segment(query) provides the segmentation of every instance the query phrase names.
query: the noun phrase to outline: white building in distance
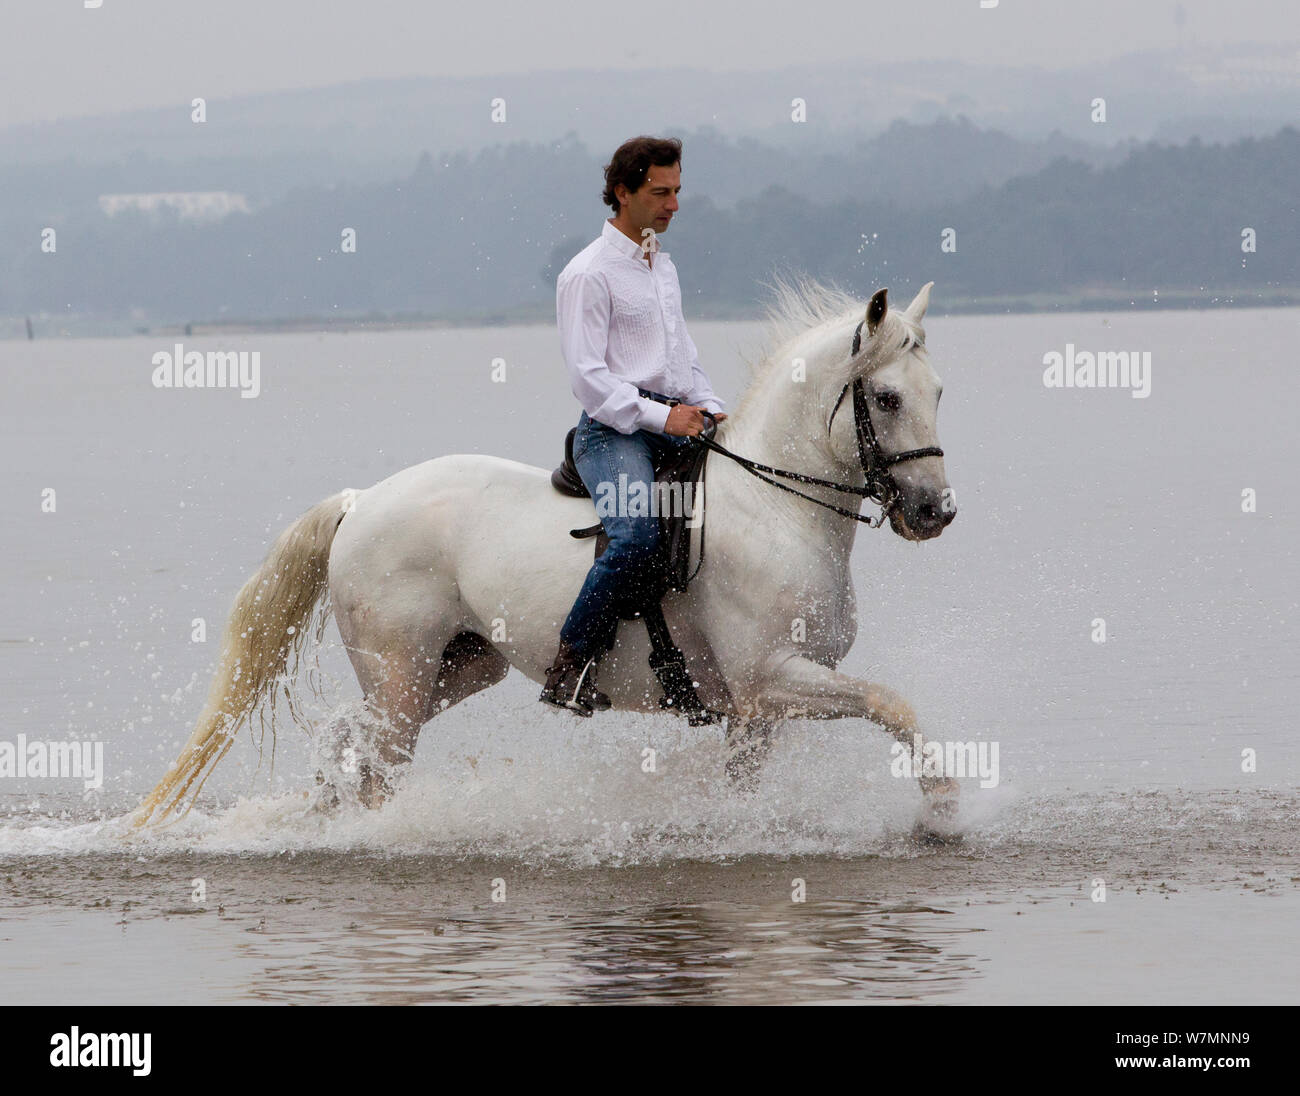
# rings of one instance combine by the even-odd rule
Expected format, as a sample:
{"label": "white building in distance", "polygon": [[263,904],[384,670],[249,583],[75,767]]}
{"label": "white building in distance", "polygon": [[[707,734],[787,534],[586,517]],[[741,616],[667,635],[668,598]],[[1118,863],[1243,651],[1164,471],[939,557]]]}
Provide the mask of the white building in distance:
{"label": "white building in distance", "polygon": [[217,221],[235,212],[250,213],[246,195],[230,192],[173,192],[165,193],[110,194],[99,196],[98,203],[105,215],[112,217],[126,210],[136,210],[153,214],[165,208],[175,209],[180,219],[198,221]]}

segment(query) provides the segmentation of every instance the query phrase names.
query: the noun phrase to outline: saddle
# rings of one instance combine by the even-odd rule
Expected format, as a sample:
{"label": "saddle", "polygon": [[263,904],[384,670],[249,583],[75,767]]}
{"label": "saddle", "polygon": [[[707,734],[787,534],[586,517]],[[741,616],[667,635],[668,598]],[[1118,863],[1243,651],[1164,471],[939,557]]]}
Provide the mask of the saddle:
{"label": "saddle", "polygon": [[[650,665],[664,692],[659,706],[685,716],[691,726],[714,724],[724,719],[723,713],[705,707],[697,695],[683,654],[670,637],[660,602],[668,589],[684,591],[702,564],[704,556],[703,499],[701,494],[709,449],[699,444],[687,443],[655,465],[656,487],[660,497],[675,503],[659,513],[661,536],[648,581],[639,585],[634,599],[618,611],[621,619],[641,619],[645,623],[651,644]],[[562,494],[578,498],[590,497],[573,460],[574,427],[565,437],[564,460],[551,474],[551,485]],[[596,538],[594,558],[599,558],[609,543],[601,523],[569,532],[576,539]],[[700,528],[698,561],[693,571],[690,566],[692,517]],[[711,423],[705,432],[710,438],[716,425]]]}
{"label": "saddle", "polygon": [[[690,506],[674,505],[659,514],[660,530],[659,547],[653,567],[660,580],[660,587],[653,600],[658,601],[668,589],[680,591],[685,590],[703,562],[704,542],[704,502],[702,494],[708,451],[704,446],[692,443],[679,447],[678,451],[663,458],[655,466],[656,484],[662,484],[661,497],[679,502],[686,500]],[[578,498],[589,498],[590,494],[578,473],[573,457],[574,426],[565,437],[563,462],[551,473],[551,484],[559,493]],[[598,523],[589,527],[570,530],[570,536],[577,539],[596,538],[594,559],[603,554],[609,542],[602,525]],[[691,569],[691,519],[700,530],[698,563]]]}

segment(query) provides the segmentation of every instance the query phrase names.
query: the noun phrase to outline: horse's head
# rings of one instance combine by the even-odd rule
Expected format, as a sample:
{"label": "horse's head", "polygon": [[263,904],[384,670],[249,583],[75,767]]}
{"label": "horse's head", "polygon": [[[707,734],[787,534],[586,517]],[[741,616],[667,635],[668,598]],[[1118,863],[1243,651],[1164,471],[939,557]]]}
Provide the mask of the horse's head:
{"label": "horse's head", "polygon": [[[904,311],[889,310],[885,288],[873,294],[855,340],[858,349],[849,358],[846,385],[831,422],[831,441],[839,458],[865,466],[869,483],[882,489],[892,529],[899,535],[915,542],[937,537],[956,515],[954,496],[948,484],[937,434],[937,407],[943,386],[929,363],[922,323],[933,283],[927,283]],[[854,421],[847,430],[837,421],[845,410]]]}

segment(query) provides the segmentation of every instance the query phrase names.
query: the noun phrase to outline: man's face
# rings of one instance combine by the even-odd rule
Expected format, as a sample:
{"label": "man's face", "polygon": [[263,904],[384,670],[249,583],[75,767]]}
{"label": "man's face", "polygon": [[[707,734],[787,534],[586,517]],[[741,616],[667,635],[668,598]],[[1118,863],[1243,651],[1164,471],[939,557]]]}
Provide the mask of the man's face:
{"label": "man's face", "polygon": [[666,230],[674,213],[678,210],[677,194],[680,190],[680,165],[664,166],[651,166],[648,170],[646,180],[636,192],[629,192],[626,187],[619,186],[616,192],[628,218],[637,229],[651,228],[658,234]]}

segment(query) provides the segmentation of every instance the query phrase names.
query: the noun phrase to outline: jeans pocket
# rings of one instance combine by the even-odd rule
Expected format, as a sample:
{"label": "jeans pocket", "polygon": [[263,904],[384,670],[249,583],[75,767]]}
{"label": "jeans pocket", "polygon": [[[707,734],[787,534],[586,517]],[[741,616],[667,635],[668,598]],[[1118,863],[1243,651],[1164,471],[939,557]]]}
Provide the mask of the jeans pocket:
{"label": "jeans pocket", "polygon": [[575,464],[581,459],[589,447],[589,422],[580,422],[574,435],[573,448],[573,457]]}

